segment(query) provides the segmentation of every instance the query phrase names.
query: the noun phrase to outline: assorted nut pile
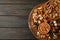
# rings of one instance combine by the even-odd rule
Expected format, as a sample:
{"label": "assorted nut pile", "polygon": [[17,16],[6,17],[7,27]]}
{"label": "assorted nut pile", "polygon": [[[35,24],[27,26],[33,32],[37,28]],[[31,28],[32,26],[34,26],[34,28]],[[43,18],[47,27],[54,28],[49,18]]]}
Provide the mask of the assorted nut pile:
{"label": "assorted nut pile", "polygon": [[60,33],[60,0],[50,0],[44,4],[43,5],[39,7],[34,9],[32,15],[33,24],[31,25],[35,25],[33,26],[37,28],[37,33],[36,31],[37,34],[36,35],[41,38],[43,38],[47,37],[53,39],[57,38],[58,36],[57,37],[56,33]]}

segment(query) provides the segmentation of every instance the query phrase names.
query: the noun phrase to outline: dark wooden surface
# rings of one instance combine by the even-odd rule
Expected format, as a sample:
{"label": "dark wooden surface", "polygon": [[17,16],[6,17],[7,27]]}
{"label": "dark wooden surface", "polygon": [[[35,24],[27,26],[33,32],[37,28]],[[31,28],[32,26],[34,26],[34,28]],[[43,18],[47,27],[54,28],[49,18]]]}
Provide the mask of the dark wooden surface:
{"label": "dark wooden surface", "polygon": [[0,39],[35,39],[35,38],[30,31],[28,27],[28,17],[31,10],[34,6],[44,1],[48,1],[46,0],[0,0]]}

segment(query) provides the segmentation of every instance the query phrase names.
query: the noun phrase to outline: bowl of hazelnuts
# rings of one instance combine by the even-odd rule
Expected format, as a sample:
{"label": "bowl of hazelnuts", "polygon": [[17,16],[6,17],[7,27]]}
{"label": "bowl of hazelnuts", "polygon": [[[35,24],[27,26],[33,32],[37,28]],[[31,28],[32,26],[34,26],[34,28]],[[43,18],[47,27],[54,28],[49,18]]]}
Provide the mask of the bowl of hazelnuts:
{"label": "bowl of hazelnuts", "polygon": [[54,40],[54,39],[58,40],[60,33],[60,0],[48,0],[47,2],[43,2],[34,7],[31,12],[30,12],[28,21],[29,29],[30,29],[32,33],[35,37],[36,38],[40,40],[51,40],[49,39]]}

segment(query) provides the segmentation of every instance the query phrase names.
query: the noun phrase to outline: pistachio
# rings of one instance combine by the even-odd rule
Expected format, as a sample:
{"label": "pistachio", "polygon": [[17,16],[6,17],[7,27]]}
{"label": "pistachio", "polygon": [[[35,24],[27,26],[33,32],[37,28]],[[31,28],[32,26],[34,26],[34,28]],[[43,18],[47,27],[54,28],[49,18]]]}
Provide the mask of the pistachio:
{"label": "pistachio", "polygon": [[39,23],[38,22],[34,22],[34,25],[39,26]]}

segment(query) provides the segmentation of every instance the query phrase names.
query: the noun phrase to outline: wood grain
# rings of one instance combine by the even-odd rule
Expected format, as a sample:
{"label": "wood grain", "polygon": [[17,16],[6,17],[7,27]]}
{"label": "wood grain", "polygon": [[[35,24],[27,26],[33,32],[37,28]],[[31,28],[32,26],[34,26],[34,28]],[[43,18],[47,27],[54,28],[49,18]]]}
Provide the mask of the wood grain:
{"label": "wood grain", "polygon": [[0,5],[0,15],[28,15],[31,10],[33,7],[33,5]]}
{"label": "wood grain", "polygon": [[28,16],[31,10],[32,9],[0,9],[0,16],[6,16],[8,15],[11,16],[9,15],[13,16],[11,15],[16,16],[21,16],[19,15],[24,16]]}
{"label": "wood grain", "polygon": [[27,18],[27,16],[0,16],[0,27],[28,27]]}
{"label": "wood grain", "polygon": [[[24,4],[28,4],[29,6],[29,4],[33,5],[41,2],[44,1],[44,0],[0,0],[0,3],[7,3],[5,4],[10,3],[15,4],[19,3]],[[48,0],[45,0],[46,1]]]}
{"label": "wood grain", "polygon": [[0,28],[1,32],[0,30],[0,39],[34,39],[31,33],[28,28]]}

